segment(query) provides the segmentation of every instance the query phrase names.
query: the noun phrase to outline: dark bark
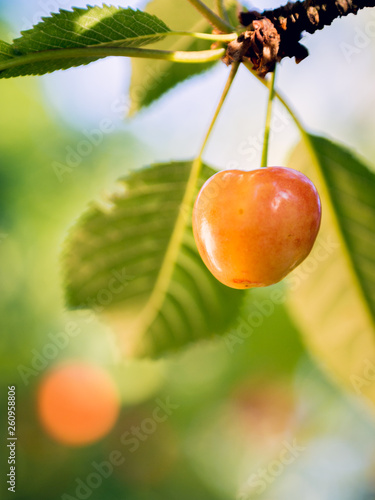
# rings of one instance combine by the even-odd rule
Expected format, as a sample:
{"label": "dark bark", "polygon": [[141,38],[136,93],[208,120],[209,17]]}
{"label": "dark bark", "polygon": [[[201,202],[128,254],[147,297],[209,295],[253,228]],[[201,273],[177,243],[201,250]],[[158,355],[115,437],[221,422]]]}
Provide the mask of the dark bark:
{"label": "dark bark", "polygon": [[375,6],[375,0],[307,0],[290,3],[273,10],[241,12],[239,17],[241,24],[248,28],[236,41],[229,44],[225,62],[229,63],[234,60],[250,59],[258,73],[263,76],[274,69],[275,63],[286,57],[295,57],[297,63],[304,59],[308,54],[307,48],[300,44],[303,32],[313,33],[331,24],[333,20],[351,13],[355,14],[362,8]]}

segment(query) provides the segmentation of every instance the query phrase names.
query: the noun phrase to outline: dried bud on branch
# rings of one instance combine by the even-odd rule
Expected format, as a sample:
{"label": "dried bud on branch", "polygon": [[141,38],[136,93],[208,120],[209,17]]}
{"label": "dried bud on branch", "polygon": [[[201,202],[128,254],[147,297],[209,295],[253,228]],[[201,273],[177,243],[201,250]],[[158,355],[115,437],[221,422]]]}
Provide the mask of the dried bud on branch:
{"label": "dried bud on branch", "polygon": [[285,57],[295,57],[297,64],[308,56],[308,51],[300,42],[303,32],[313,33],[331,24],[333,20],[351,13],[355,14],[362,8],[375,6],[375,0],[306,0],[304,1],[290,2],[284,6],[273,10],[264,11],[260,13],[255,11],[241,12],[239,18],[242,25],[246,26],[247,30],[235,41],[229,44],[227,54],[224,60],[228,65],[233,61],[241,61],[246,58],[250,59],[259,75],[264,76],[269,72],[273,70],[276,63]]}

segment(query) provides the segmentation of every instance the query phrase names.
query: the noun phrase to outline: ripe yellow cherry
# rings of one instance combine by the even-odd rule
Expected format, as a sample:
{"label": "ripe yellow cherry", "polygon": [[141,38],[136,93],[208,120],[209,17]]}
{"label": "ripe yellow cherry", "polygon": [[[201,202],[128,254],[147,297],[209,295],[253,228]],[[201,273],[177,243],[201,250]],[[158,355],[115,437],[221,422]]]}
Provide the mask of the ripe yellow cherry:
{"label": "ripe yellow cherry", "polygon": [[268,167],[250,171],[228,170],[219,172],[210,178],[203,186],[196,200],[193,211],[193,231],[199,252],[204,262],[213,275],[221,282],[230,287],[240,289],[267,286],[278,282],[303,261],[311,251],[320,226],[321,216],[321,207],[319,195],[313,183],[301,172],[285,167]]}

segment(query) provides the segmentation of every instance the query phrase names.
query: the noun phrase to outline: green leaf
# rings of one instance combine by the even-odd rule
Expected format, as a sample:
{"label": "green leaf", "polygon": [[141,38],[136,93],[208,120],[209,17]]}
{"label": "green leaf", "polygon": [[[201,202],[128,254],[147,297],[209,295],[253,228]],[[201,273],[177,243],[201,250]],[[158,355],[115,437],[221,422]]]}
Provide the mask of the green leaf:
{"label": "green leaf", "polygon": [[[148,106],[178,84],[193,76],[201,73],[212,67],[215,63],[183,65],[177,65],[167,61],[146,61],[138,59],[132,59],[132,74],[130,88],[131,105],[129,114],[133,115],[142,108]],[[180,2],[173,0],[153,0],[146,6],[146,11],[151,14],[158,14],[175,30],[182,30],[195,32],[208,33],[212,32],[212,26],[190,5],[188,1]],[[207,49],[207,42],[191,38],[180,38],[171,45],[170,40],[157,43],[158,48],[164,49],[168,47],[170,50],[197,51]],[[238,4],[236,0],[227,0],[226,3],[232,19],[236,17],[234,13]],[[205,2],[210,8],[214,8],[214,0]]]}
{"label": "green leaf", "polygon": [[300,144],[291,157],[290,166],[304,172],[314,181],[321,195],[323,211],[322,225],[318,239],[310,256],[290,277],[289,305],[293,316],[304,332],[307,344],[318,359],[342,384],[368,397],[371,401],[375,403],[375,384],[367,376],[369,367],[375,360],[375,329],[374,325],[375,303],[375,173],[345,148],[326,139],[309,136],[317,160],[315,165],[305,147]]}
{"label": "green leaf", "polygon": [[136,10],[105,6],[101,7],[74,8],[70,11],[63,10],[44,19],[30,30],[22,32],[22,37],[15,40],[12,46],[0,41],[0,61],[14,59],[14,66],[6,69],[0,63],[0,78],[6,78],[25,75],[38,75],[89,63],[101,57],[93,57],[93,52],[81,50],[78,57],[74,50],[80,49],[114,47],[139,47],[162,39],[164,34],[171,31],[158,17]]}
{"label": "green leaf", "polygon": [[[155,165],[141,170],[119,181],[119,192],[110,197],[109,205],[92,205],[73,229],[68,239],[63,259],[68,305],[73,308],[91,308],[103,314],[118,334],[122,348],[127,355],[155,357],[196,340],[223,333],[234,318],[244,293],[226,287],[218,282],[205,267],[197,251],[191,228],[191,206],[184,206],[183,201],[192,164],[188,162]],[[175,246],[174,233],[178,220],[184,220],[184,231],[182,240],[177,242],[177,251],[173,260],[168,252],[171,244]],[[215,172],[210,168],[204,165],[198,187]],[[171,273],[165,277],[165,264],[171,265]]]}
{"label": "green leaf", "polygon": [[0,40],[0,61],[5,60],[7,60],[15,56],[14,51],[11,45],[7,43]]}

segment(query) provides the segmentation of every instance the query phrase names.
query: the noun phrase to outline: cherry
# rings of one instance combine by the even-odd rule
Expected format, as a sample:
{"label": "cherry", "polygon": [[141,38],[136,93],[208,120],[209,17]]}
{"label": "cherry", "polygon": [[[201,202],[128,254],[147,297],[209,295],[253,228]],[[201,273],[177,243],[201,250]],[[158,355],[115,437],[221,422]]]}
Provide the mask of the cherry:
{"label": "cherry", "polygon": [[41,423],[46,432],[57,441],[66,445],[75,446],[87,445],[101,438],[113,427],[119,412],[119,397],[113,382],[107,373],[101,368],[84,363],[75,362],[60,366],[55,368],[44,376],[38,389],[38,412]]}
{"label": "cherry", "polygon": [[312,248],[319,230],[321,218],[321,207],[319,195],[313,183],[302,173],[293,169],[284,167],[268,167],[250,171],[228,170],[219,172],[211,177],[200,190],[193,209],[193,232],[199,252],[204,262],[213,275],[221,282],[230,287],[240,289],[266,286],[279,282],[308,256]]}

